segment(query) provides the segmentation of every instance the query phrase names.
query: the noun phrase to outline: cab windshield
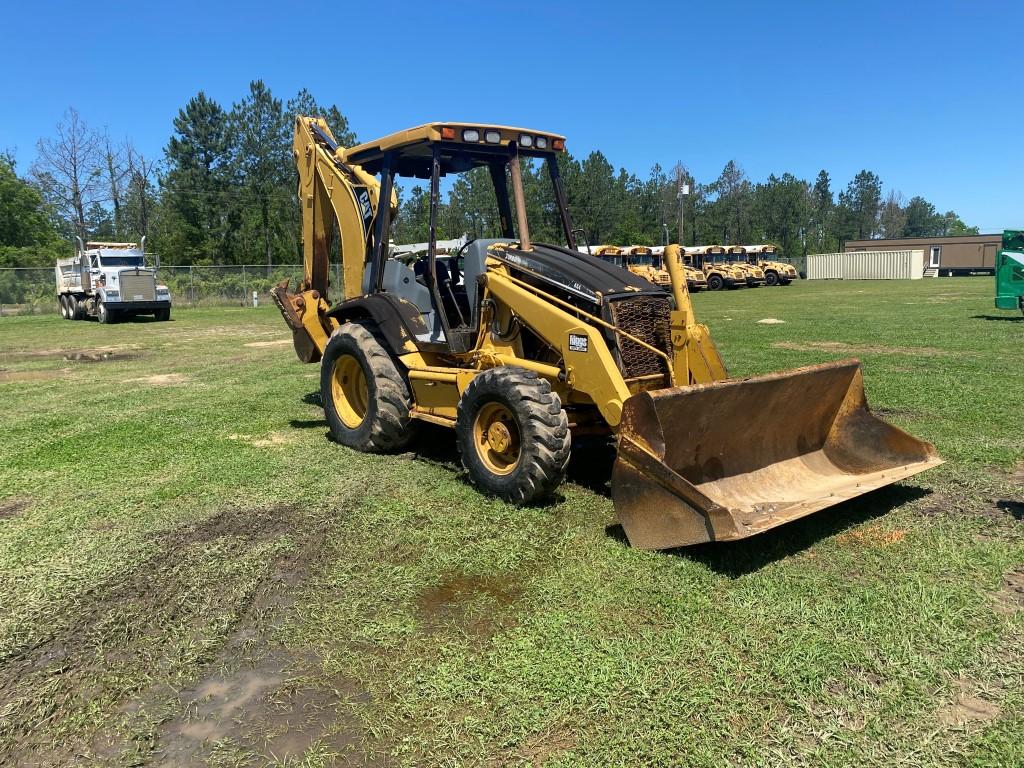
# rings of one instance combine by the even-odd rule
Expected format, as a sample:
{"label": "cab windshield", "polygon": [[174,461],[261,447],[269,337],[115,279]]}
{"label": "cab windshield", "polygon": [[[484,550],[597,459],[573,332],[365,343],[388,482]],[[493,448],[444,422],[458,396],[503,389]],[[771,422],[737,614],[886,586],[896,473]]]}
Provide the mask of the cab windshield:
{"label": "cab windshield", "polygon": [[144,266],[142,254],[108,255],[104,254],[100,256],[100,265],[106,267],[140,267]]}

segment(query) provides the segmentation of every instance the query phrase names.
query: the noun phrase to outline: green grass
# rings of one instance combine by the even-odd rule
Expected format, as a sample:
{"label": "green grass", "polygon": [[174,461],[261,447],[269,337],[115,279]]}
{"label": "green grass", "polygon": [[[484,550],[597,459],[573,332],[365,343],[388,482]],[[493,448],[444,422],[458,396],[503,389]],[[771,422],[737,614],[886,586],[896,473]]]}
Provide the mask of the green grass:
{"label": "green grass", "polygon": [[[431,429],[415,453],[394,457],[361,455],[327,441],[317,398],[318,370],[296,362],[274,309],[177,311],[174,322],[102,326],[47,317],[0,319],[0,709],[0,764],[152,765],[186,761],[214,765],[987,765],[1024,764],[1024,609],[1005,581],[1024,582],[1024,419],[1020,405],[1020,321],[992,309],[990,279],[945,279],[910,282],[807,283],[694,297],[734,376],[854,356],[863,360],[868,400],[892,422],[934,443],[948,463],[924,475],[747,541],[663,554],[631,550],[615,532],[611,501],[576,472],[552,506],[520,510],[480,495],[464,480],[449,432]],[[127,356],[98,362],[65,360],[65,354],[103,348]]]}

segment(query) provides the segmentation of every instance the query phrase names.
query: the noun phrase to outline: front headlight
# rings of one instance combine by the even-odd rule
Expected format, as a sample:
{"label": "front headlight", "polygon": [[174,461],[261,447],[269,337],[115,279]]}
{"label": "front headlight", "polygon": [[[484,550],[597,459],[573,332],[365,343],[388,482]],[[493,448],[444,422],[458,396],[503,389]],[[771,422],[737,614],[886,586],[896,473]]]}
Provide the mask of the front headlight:
{"label": "front headlight", "polygon": [[480,137],[479,131],[472,129],[467,129],[463,131],[463,140],[467,142],[478,142]]}

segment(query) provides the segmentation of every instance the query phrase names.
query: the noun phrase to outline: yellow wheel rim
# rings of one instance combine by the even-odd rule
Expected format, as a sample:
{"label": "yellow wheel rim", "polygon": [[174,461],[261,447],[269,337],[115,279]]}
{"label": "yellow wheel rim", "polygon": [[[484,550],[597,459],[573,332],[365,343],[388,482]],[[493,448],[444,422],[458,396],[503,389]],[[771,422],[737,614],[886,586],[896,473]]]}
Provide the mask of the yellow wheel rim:
{"label": "yellow wheel rim", "polygon": [[507,475],[514,471],[520,460],[521,452],[521,437],[518,425],[510,409],[501,403],[493,402],[482,406],[475,417],[473,425],[474,443],[480,460],[489,471],[497,475]]}
{"label": "yellow wheel rim", "polygon": [[341,355],[334,363],[331,384],[334,407],[345,426],[351,429],[356,429],[362,424],[367,412],[369,399],[367,381],[361,365],[357,359],[350,355]]}

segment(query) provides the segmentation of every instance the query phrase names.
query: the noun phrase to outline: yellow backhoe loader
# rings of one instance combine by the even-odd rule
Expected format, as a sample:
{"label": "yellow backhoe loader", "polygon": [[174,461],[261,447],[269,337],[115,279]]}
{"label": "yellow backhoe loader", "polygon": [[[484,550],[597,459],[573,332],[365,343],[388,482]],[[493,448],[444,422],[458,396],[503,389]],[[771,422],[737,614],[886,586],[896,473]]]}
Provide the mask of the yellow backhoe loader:
{"label": "yellow backhoe loader", "polygon": [[[301,361],[320,361],[321,396],[329,428],[337,442],[362,451],[387,452],[407,446],[421,421],[451,427],[469,478],[481,489],[516,504],[536,503],[552,493],[564,477],[574,435],[615,435],[619,447],[610,485],[617,515],[632,545],[656,549],[747,537],[938,465],[933,447],[876,418],[866,405],[858,362],[846,361],[738,380],[730,379],[706,328],[694,319],[678,250],[666,258],[672,293],[577,249],[558,164],[566,139],[553,133],[474,123],[431,123],[350,148],[340,147],[321,118],[297,117],[294,146],[303,216],[304,279],[293,293],[284,282],[273,290]],[[441,177],[479,167],[489,169],[502,237],[469,241],[446,264],[437,258],[435,244]],[[427,254],[412,266],[387,256],[396,176],[429,179],[429,233]],[[523,157],[545,162],[566,245],[531,241],[520,169]],[[330,243],[337,223],[343,269],[342,301],[328,301]]]}

